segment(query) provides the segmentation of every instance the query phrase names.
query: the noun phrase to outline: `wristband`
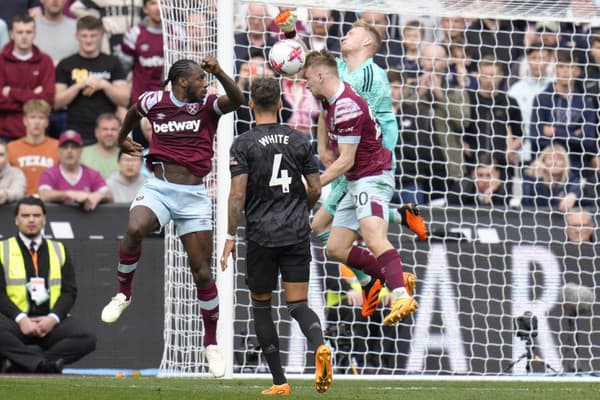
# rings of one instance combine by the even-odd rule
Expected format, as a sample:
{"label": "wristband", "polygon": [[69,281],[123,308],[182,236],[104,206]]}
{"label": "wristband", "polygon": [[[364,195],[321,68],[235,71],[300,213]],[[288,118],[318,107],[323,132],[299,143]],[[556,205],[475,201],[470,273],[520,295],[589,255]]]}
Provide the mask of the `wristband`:
{"label": "wristband", "polygon": [[226,234],[226,240],[236,241],[234,240],[236,239],[235,235]]}

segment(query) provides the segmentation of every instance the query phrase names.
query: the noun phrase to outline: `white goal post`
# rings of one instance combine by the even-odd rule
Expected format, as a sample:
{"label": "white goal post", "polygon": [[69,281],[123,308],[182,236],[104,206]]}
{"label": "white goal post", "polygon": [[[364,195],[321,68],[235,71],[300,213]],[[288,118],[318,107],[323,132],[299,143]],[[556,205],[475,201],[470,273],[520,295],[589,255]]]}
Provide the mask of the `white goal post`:
{"label": "white goal post", "polygon": [[[165,68],[178,59],[216,56],[224,70],[234,76],[247,93],[249,80],[268,71],[265,59],[279,32],[270,25],[279,7],[298,7],[299,33],[313,49],[325,45],[339,55],[339,42],[355,20],[366,13],[384,33],[383,44],[374,61],[388,72],[399,129],[396,173],[399,196],[418,198],[432,234],[429,240],[421,243],[407,229],[391,223],[388,237],[400,252],[405,270],[416,274],[419,310],[396,327],[384,327],[380,320],[389,310],[384,301],[370,320],[360,317],[360,308],[347,304],[346,292],[352,288],[352,278],[340,278],[340,265],[324,260],[322,243],[313,239],[309,303],[321,318],[326,335],[335,352],[335,374],[351,377],[422,376],[510,377],[600,374],[600,273],[599,250],[600,162],[598,144],[600,89],[600,1],[590,0],[562,1],[478,0],[339,0],[265,1],[253,3],[249,13],[249,2],[238,0],[160,0],[165,42]],[[165,236],[165,345],[159,376],[207,375],[201,348],[203,329],[195,292],[184,251],[171,226]],[[220,294],[219,344],[229,361],[226,377],[254,377],[268,372],[255,339],[249,293],[244,282],[245,261],[244,228],[238,230],[238,261],[222,274],[216,256],[212,259]],[[245,105],[238,113],[221,118],[211,176],[206,180],[213,196],[215,227],[214,255],[220,254],[227,227],[227,199],[229,187],[228,150],[235,135],[243,134],[253,120]],[[309,375],[312,361],[297,324],[291,321],[279,290],[272,301],[286,372]],[[284,105],[282,120],[314,139],[316,108],[299,79],[282,79]],[[440,48],[445,51],[428,59],[444,66],[439,92],[422,90],[428,71],[426,54]],[[556,86],[567,93],[552,100],[542,95]],[[265,35],[248,35],[256,26],[263,26]],[[566,63],[572,76],[558,79]],[[574,242],[592,232],[592,241]],[[548,146],[548,141],[566,148],[565,157],[558,147]],[[317,34],[324,23],[326,34]]]}

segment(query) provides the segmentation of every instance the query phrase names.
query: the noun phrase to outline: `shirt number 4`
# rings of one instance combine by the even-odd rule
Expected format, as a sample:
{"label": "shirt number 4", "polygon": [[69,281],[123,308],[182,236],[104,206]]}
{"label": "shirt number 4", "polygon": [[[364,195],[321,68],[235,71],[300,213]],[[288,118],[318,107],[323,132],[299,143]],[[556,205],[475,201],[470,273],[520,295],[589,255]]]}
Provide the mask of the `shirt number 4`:
{"label": "shirt number 4", "polygon": [[269,184],[270,187],[277,186],[282,186],[282,193],[289,193],[289,189],[292,179],[288,174],[288,170],[284,169],[280,170],[282,155],[281,153],[276,153],[274,157],[272,169],[272,173]]}

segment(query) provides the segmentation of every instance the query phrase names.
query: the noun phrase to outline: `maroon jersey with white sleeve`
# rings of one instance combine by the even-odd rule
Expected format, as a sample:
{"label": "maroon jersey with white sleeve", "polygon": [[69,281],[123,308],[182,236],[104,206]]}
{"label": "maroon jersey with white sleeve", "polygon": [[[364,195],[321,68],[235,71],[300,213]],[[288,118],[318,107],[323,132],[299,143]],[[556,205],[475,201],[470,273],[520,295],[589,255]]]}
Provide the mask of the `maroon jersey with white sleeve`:
{"label": "maroon jersey with white sleeve", "polygon": [[367,176],[380,175],[383,171],[391,169],[392,156],[390,151],[382,146],[382,139],[381,130],[376,118],[372,115],[366,101],[358,95],[348,83],[342,82],[339,89],[333,97],[322,102],[326,117],[325,120],[331,147],[337,157],[339,155],[338,143],[353,144],[358,144],[354,164],[350,170],[345,173],[346,179],[350,181],[359,179]]}
{"label": "maroon jersey with white sleeve", "polygon": [[128,63],[132,65],[132,101],[135,101],[144,91],[161,89],[164,62],[163,49],[163,38],[161,29],[154,28],[143,25],[133,26],[124,36],[121,46],[121,52],[120,56]]}
{"label": "maroon jersey with white sleeve", "polygon": [[152,162],[161,161],[177,164],[184,166],[194,175],[202,177],[210,173],[213,154],[213,143],[219,119],[222,114],[217,102],[218,97],[214,95],[207,96],[201,102],[193,103],[180,102],[169,91],[151,91],[142,93],[138,100],[137,107],[141,115],[148,118],[152,127],[152,136],[147,157],[150,170]]}

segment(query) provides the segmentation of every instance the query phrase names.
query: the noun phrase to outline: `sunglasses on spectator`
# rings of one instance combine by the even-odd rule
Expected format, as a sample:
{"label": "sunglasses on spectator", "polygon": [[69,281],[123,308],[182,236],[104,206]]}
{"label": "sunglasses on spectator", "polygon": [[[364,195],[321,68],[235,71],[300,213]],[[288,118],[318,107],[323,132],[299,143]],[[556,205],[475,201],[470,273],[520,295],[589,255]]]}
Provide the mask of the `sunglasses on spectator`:
{"label": "sunglasses on spectator", "polygon": [[329,19],[326,17],[314,17],[313,16],[312,21],[324,22],[327,22]]}

